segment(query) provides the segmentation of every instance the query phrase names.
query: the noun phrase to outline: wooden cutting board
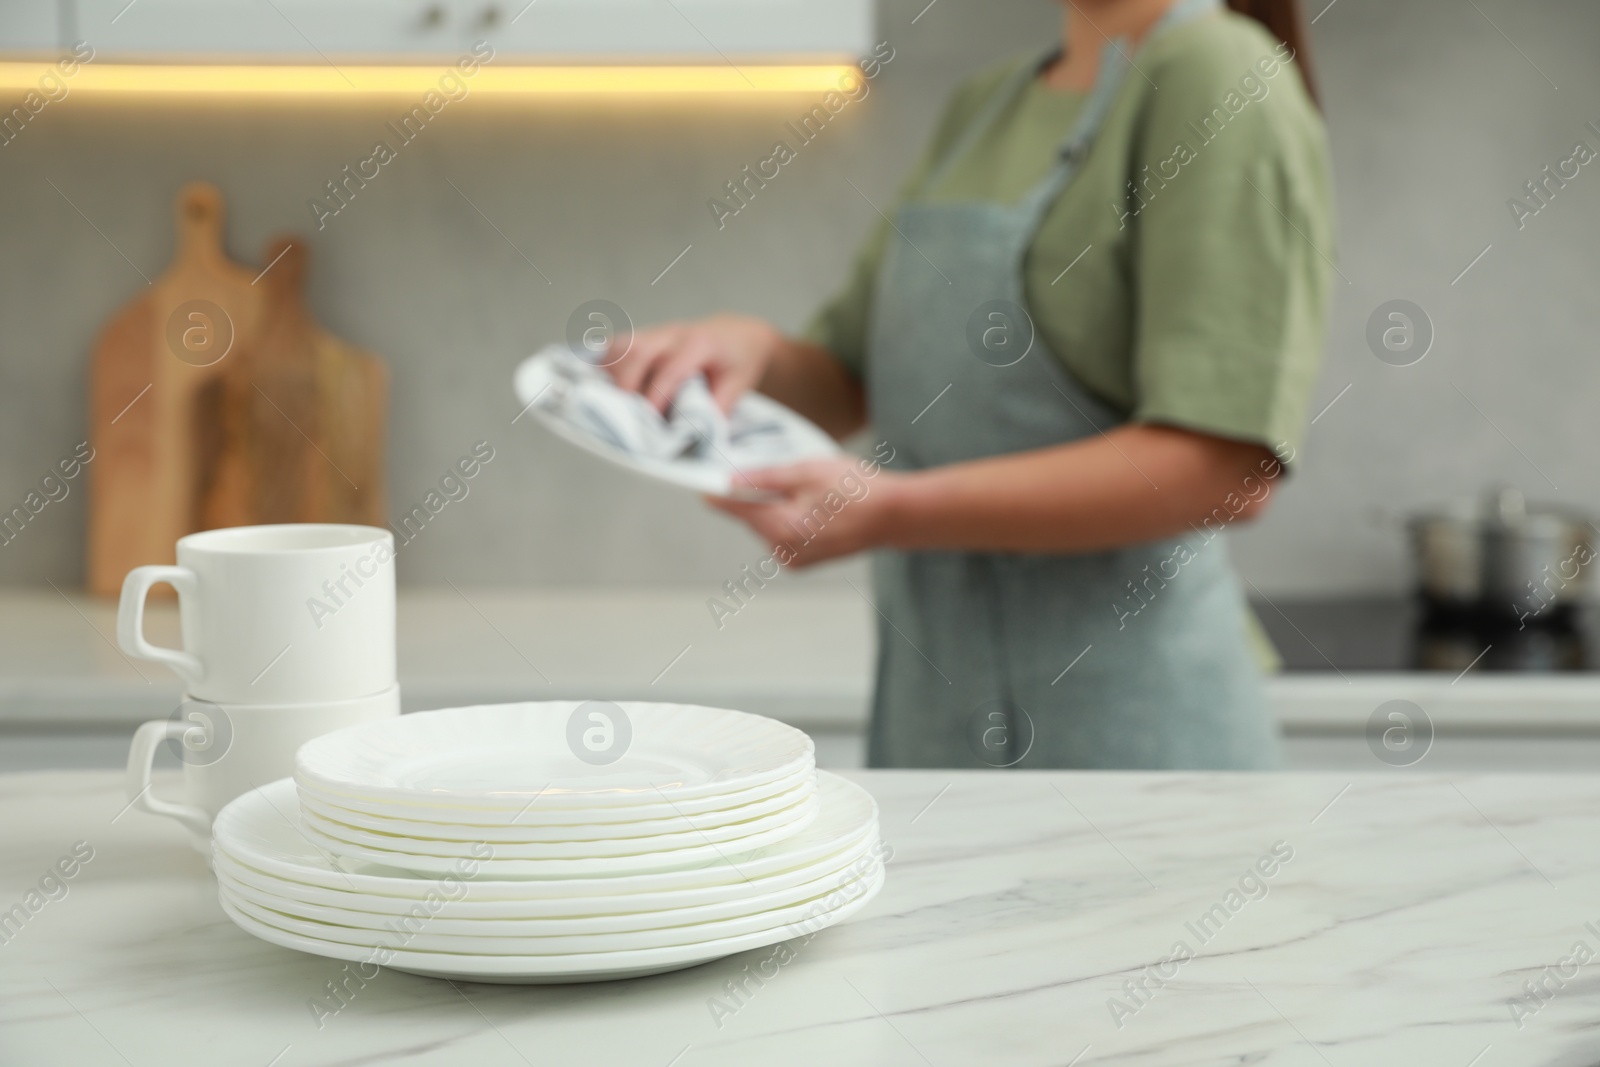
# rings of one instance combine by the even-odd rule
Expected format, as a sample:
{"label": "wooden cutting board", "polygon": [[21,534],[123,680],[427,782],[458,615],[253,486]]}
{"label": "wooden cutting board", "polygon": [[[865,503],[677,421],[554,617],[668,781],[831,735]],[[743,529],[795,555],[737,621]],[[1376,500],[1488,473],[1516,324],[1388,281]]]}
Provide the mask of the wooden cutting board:
{"label": "wooden cutting board", "polygon": [[382,362],[331,335],[312,320],[303,300],[307,256],[303,244],[292,237],[279,237],[269,244],[263,259],[273,267],[258,281],[261,303],[259,331],[221,378],[219,448],[201,496],[203,528],[279,522],[352,522],[380,525],[384,522],[383,451],[387,380]]}
{"label": "wooden cutting board", "polygon": [[97,342],[91,365],[91,442],[88,586],[96,594],[115,596],[128,569],[145,563],[173,563],[176,538],[201,529],[268,522],[384,522],[383,457],[388,378],[380,360],[335,338],[315,323],[303,302],[307,260],[303,244],[288,236],[272,241],[259,268],[230,263],[223,249],[223,205],[220,193],[208,184],[191,184],[177,197],[178,251],[173,264],[145,292],[114,315]]}

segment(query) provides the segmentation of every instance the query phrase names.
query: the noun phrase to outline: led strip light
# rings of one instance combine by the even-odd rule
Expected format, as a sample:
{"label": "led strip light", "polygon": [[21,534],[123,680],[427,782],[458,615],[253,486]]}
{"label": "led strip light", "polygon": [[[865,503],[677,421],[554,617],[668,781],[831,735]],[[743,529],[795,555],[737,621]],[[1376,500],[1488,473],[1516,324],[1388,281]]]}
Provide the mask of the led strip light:
{"label": "led strip light", "polygon": [[[63,79],[70,93],[262,96],[403,96],[437,88],[439,77],[449,67],[348,65],[342,66],[108,63],[82,63],[70,78]],[[471,94],[510,96],[686,94],[813,93],[849,88],[860,71],[849,64],[753,65],[481,66],[467,83]],[[39,89],[41,75],[50,68],[48,63],[0,61],[0,91],[10,94]]]}

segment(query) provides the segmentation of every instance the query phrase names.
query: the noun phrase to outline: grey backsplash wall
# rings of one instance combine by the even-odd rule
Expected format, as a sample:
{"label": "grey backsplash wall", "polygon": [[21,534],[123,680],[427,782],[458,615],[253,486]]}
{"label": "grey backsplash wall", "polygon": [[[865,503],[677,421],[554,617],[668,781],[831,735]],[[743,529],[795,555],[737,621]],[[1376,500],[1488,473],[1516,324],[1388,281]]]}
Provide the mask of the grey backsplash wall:
{"label": "grey backsplash wall", "polygon": [[[398,102],[249,103],[68,100],[50,105],[0,157],[0,494],[7,509],[85,434],[85,362],[99,324],[145,284],[128,261],[153,278],[173,256],[170,200],[184,180],[208,178],[228,196],[231,254],[252,263],[269,235],[287,228],[311,234],[313,309],[333,331],[386,357],[394,378],[389,470],[393,511],[405,511],[478,439],[492,441],[497,454],[463,502],[450,505],[402,555],[402,581],[513,584],[718,583],[762,554],[753,539],[691,498],[613,473],[514,417],[509,373],[522,356],[560,334],[578,303],[609,297],[644,322],[736,307],[796,328],[834,286],[875,211],[849,184],[883,205],[919,149],[949,88],[975,66],[1048,40],[1059,14],[1050,2],[888,0],[879,32],[896,50],[865,103],[851,106],[720,233],[705,204],[726,180],[761,157],[810,98],[505,102],[476,96],[450,106],[319,233],[305,202],[345,165],[365,157]],[[1600,253],[1600,163],[1588,165],[1519,233],[1505,201],[1580,139],[1600,149],[1600,69],[1594,62],[1600,7],[1586,3],[1339,0],[1313,27],[1317,63],[1334,140],[1342,240],[1335,320],[1313,411],[1340,397],[1315,425],[1299,472],[1265,520],[1234,541],[1235,559],[1268,595],[1389,590],[1406,579],[1399,515],[1500,478],[1539,496],[1600,508],[1600,466],[1593,462],[1600,363],[1594,357]],[[0,582],[72,586],[81,582],[85,493],[79,488],[0,550]],[[1438,330],[1432,352],[1414,367],[1381,364],[1363,340],[1368,314],[1393,297],[1420,303]],[[533,269],[449,183],[453,182],[539,269]],[[689,244],[693,248],[657,283],[651,281]],[[836,582],[852,565],[810,579]]]}

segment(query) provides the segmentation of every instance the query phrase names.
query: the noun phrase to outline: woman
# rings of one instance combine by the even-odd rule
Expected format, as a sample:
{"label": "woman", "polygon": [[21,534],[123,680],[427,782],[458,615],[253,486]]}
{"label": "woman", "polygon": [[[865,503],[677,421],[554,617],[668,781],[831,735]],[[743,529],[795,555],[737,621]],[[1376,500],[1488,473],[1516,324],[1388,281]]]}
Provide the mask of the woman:
{"label": "woman", "polygon": [[[1278,746],[1249,644],[1251,620],[1222,543],[1226,526],[1258,516],[1302,432],[1327,312],[1332,247],[1326,137],[1310,91],[1297,13],[1290,2],[1233,2],[1258,18],[1196,0],[1076,0],[1065,5],[1063,42],[1047,54],[979,74],[960,88],[892,217],[868,240],[849,283],[799,340],[753,318],[729,315],[642,331],[613,371],[620,383],[662,400],[693,374],[705,374],[723,405],[758,387],[843,437],[870,421],[885,469],[862,481],[848,458],[751,473],[751,485],[782,495],[775,502],[713,501],[802,565],[875,548],[875,601],[882,625],[869,761],[875,766],[1258,768],[1275,764]],[[841,485],[865,487],[838,507]]]}

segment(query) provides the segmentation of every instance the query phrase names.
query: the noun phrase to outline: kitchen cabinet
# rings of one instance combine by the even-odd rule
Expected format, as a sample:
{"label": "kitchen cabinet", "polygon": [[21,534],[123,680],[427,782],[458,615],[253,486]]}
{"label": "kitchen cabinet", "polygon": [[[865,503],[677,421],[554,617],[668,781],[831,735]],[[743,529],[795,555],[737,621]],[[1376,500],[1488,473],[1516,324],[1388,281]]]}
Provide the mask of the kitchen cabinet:
{"label": "kitchen cabinet", "polygon": [[95,50],[96,62],[330,62],[453,62],[481,40],[492,43],[496,63],[560,60],[727,63],[729,57],[758,61],[835,60],[867,55],[874,41],[872,0],[673,0],[423,0],[203,0],[24,0],[0,16],[0,53],[46,54],[85,39]]}

